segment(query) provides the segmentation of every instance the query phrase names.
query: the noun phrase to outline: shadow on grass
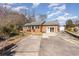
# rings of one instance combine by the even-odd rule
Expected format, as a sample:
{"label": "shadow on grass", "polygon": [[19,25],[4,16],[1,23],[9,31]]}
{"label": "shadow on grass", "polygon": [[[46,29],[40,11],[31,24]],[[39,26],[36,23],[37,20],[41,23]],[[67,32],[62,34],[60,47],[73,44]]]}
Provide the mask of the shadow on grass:
{"label": "shadow on grass", "polygon": [[0,56],[12,56],[16,53],[13,49],[17,47],[16,44],[13,44],[9,45],[5,47],[0,50]]}

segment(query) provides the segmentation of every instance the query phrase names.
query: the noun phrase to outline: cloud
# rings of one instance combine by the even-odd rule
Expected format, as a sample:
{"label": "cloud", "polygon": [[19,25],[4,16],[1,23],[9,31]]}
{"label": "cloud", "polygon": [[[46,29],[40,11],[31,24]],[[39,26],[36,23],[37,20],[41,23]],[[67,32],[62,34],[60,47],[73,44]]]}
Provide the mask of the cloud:
{"label": "cloud", "polygon": [[9,5],[7,5],[5,6],[4,4],[3,7],[9,9],[13,7]]}
{"label": "cloud", "polygon": [[68,19],[78,19],[78,16],[70,16],[72,17],[68,17]]}
{"label": "cloud", "polygon": [[39,5],[41,4],[39,3],[32,3],[32,8],[34,8],[38,6]]}
{"label": "cloud", "polygon": [[18,12],[20,12],[22,10],[28,10],[28,8],[24,6],[19,6],[11,9]]}
{"label": "cloud", "polygon": [[[66,11],[66,5],[64,4],[60,5],[62,4],[51,4],[48,6],[52,8],[53,9],[47,12],[48,16],[48,18],[52,17],[53,16],[58,15],[62,13],[63,15],[64,13],[66,17],[68,14]],[[54,11],[56,12],[53,12]]]}
{"label": "cloud", "polygon": [[16,3],[1,3],[0,5],[1,7],[9,9],[13,7],[11,6],[15,4]]}
{"label": "cloud", "polygon": [[59,6],[61,4],[56,3],[52,3],[48,5],[49,8]]}
{"label": "cloud", "polygon": [[55,19],[58,20],[61,25],[65,24],[66,20],[67,20],[65,16],[59,16]]}
{"label": "cloud", "polygon": [[[77,20],[78,19],[78,16],[72,16],[73,15],[69,13],[66,11],[67,9],[66,9],[66,5],[65,4],[50,4],[48,7],[50,8],[53,8],[46,13],[48,14],[48,19],[58,20],[61,25],[65,24],[65,23],[68,19]],[[55,18],[54,16],[56,16]],[[56,11],[54,12],[54,11]],[[56,17],[58,17],[56,18]]]}
{"label": "cloud", "polygon": [[17,3],[15,3],[3,3],[3,5],[13,5]]}
{"label": "cloud", "polygon": [[51,11],[47,11],[47,14],[51,13],[49,12]]}
{"label": "cloud", "polygon": [[65,16],[59,16],[55,19],[58,20],[61,25],[65,24],[65,23],[67,19]]}
{"label": "cloud", "polygon": [[64,16],[59,16],[55,19],[62,20],[64,20],[73,19],[71,20],[76,19],[79,17],[77,16],[66,16],[68,17]]}
{"label": "cloud", "polygon": [[64,3],[63,5],[54,7],[53,9],[55,10],[59,10],[60,11],[65,12],[66,8],[66,5]]}
{"label": "cloud", "polygon": [[64,16],[69,16],[69,13],[65,12],[67,13],[64,13]]}
{"label": "cloud", "polygon": [[60,22],[65,21],[68,19],[64,16],[58,16],[56,19],[60,21]]}
{"label": "cloud", "polygon": [[62,13],[60,11],[56,11],[58,12],[48,14],[48,18],[52,17],[52,16]]}
{"label": "cloud", "polygon": [[67,17],[63,15],[64,16],[59,16],[56,18],[59,22],[61,25],[65,24],[65,22],[69,19],[75,20],[78,19],[78,16],[67,16]]}

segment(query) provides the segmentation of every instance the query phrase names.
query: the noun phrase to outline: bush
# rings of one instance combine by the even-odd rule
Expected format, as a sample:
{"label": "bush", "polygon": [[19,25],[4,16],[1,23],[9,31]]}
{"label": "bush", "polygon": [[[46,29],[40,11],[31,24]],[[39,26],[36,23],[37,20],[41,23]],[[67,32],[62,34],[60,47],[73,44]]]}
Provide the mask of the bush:
{"label": "bush", "polygon": [[72,28],[69,28],[66,30],[71,32],[72,30]]}
{"label": "bush", "polygon": [[10,33],[9,37],[13,37],[14,36],[19,35],[19,33],[15,32],[11,33]]}
{"label": "bush", "polygon": [[18,33],[17,29],[12,29],[9,35],[11,37],[18,35],[19,35],[19,31]]}
{"label": "bush", "polygon": [[65,29],[68,29],[69,31],[73,30],[69,28],[74,28],[75,26],[75,25],[71,19],[70,19],[66,21],[66,24]]}
{"label": "bush", "polygon": [[11,31],[11,29],[6,27],[3,27],[1,30],[2,33],[4,33],[4,35],[9,35]]}
{"label": "bush", "polygon": [[2,33],[7,36],[8,34],[9,37],[13,37],[14,36],[19,35],[19,32],[18,32],[16,27],[13,25],[9,26],[11,27],[3,27],[1,30]]}

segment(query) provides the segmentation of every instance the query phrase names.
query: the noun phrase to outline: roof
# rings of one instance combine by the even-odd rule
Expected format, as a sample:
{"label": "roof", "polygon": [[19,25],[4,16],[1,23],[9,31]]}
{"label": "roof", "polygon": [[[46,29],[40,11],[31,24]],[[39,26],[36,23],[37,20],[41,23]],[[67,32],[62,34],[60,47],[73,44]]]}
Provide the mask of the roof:
{"label": "roof", "polygon": [[[42,25],[40,24],[47,25],[59,25],[58,21],[51,21],[47,22],[43,21],[36,21],[38,22],[27,23],[23,26],[29,26],[38,25]],[[43,23],[44,23],[45,24],[43,24]]]}
{"label": "roof", "polygon": [[35,21],[37,22],[27,23],[23,26],[27,26],[36,25],[40,25],[44,23],[46,21]]}
{"label": "roof", "polygon": [[43,24],[44,25],[59,25],[58,21],[49,21]]}

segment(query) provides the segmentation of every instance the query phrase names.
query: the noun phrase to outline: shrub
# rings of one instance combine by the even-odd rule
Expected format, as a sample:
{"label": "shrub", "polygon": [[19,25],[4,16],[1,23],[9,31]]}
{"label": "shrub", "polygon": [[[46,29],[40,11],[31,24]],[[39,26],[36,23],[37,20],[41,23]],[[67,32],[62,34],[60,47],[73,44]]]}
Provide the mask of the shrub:
{"label": "shrub", "polygon": [[3,31],[4,35],[9,35],[11,31],[11,29],[6,27],[3,27],[1,30],[2,33]]}
{"label": "shrub", "polygon": [[13,33],[10,33],[9,37],[13,37],[14,36],[19,35],[19,33],[15,32],[11,32]]}
{"label": "shrub", "polygon": [[78,30],[78,28],[74,28],[74,32],[77,32]]}
{"label": "shrub", "polygon": [[66,30],[71,32],[72,30],[72,28],[69,28]]}
{"label": "shrub", "polygon": [[12,37],[16,35],[19,35],[19,33],[14,25],[10,25],[9,27],[3,27],[1,30],[2,33],[7,36],[8,35],[10,37]]}

